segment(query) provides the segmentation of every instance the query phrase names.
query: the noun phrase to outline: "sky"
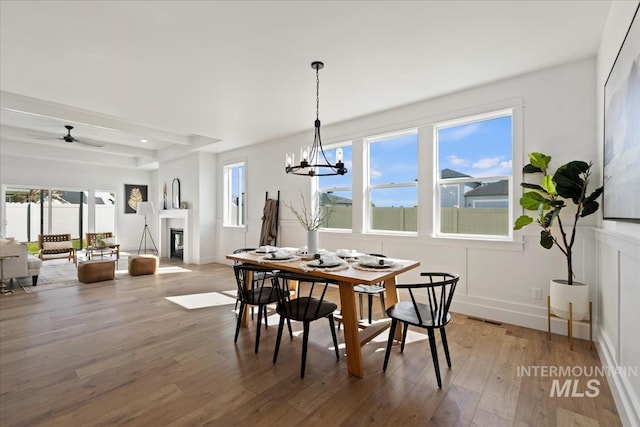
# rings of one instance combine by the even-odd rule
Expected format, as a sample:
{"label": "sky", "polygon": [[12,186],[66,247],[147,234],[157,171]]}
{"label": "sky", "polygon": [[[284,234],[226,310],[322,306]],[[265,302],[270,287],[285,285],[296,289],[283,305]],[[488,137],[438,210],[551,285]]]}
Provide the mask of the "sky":
{"label": "sky", "polygon": [[[512,170],[511,117],[507,116],[482,121],[439,128],[437,135],[437,156],[440,170],[447,168],[475,177],[484,177],[510,175]],[[410,183],[416,181],[418,174],[418,132],[412,132],[370,141],[370,184]],[[377,206],[417,206],[417,192],[415,187],[409,188],[378,189],[372,191],[372,202]],[[343,176],[320,177],[320,188],[343,187],[351,187],[351,172]],[[351,171],[351,146],[343,148],[346,167]],[[335,149],[325,150],[327,157],[332,163],[335,159]]]}

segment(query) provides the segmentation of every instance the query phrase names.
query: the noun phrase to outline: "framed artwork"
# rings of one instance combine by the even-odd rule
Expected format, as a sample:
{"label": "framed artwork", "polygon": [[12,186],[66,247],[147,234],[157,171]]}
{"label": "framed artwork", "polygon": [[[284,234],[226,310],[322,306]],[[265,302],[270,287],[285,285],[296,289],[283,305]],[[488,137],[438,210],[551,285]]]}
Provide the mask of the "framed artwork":
{"label": "framed artwork", "polygon": [[137,185],[125,184],[125,214],[136,214],[138,202],[142,201],[146,201],[149,199],[147,197],[148,189],[147,185]]}
{"label": "framed artwork", "polygon": [[640,151],[640,24],[638,16],[639,5],[635,13],[604,87],[604,157],[603,174],[604,178],[603,215],[605,220],[640,222]]}

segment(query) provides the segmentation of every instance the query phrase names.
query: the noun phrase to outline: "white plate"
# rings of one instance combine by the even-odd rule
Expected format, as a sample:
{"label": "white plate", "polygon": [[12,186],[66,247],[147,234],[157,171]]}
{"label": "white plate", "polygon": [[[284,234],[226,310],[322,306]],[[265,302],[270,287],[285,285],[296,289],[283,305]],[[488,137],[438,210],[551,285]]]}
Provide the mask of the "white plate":
{"label": "white plate", "polygon": [[310,267],[319,268],[329,268],[338,266],[344,264],[341,262],[336,262],[320,264],[318,260],[314,260],[309,262],[306,264]]}
{"label": "white plate", "polygon": [[356,258],[360,256],[365,255],[366,254],[360,253],[353,253],[347,256],[338,255],[339,257],[343,259],[347,259]]}
{"label": "white plate", "polygon": [[[394,266],[395,264],[396,263],[390,260],[380,259],[380,261],[378,262],[359,262],[358,264],[364,267],[371,268],[389,268]],[[380,262],[384,262],[381,265]]]}
{"label": "white plate", "polygon": [[266,259],[279,260],[287,260],[292,258],[292,255],[286,254],[288,255],[275,255],[277,256],[267,255],[265,257]]}

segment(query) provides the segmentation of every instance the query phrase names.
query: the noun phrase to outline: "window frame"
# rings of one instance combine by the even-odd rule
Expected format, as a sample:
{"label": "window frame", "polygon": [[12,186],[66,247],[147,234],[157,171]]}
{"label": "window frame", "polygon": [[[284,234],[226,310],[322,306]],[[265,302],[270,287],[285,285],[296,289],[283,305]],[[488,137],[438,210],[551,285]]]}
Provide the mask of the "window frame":
{"label": "window frame", "polygon": [[[514,237],[513,228],[515,200],[514,189],[514,172],[521,162],[517,161],[517,156],[521,151],[518,147],[522,146],[520,109],[516,107],[508,107],[481,113],[467,115],[453,119],[440,121],[432,125],[433,151],[433,168],[432,172],[433,186],[433,214],[432,237],[440,239],[457,239],[491,241],[513,241]],[[512,164],[511,175],[505,175],[478,177],[440,178],[438,130],[442,129],[499,118],[511,116],[511,160]],[[448,184],[463,184],[467,182],[490,181],[499,181],[508,180],[508,193],[507,197],[508,205],[508,233],[504,235],[480,234],[446,233],[441,232],[441,186]]]}
{"label": "window frame", "polygon": [[[351,185],[348,187],[344,186],[328,187],[321,187],[320,184],[321,176],[316,177],[314,188],[315,196],[315,201],[319,207],[320,201],[320,194],[327,191],[335,192],[346,191],[352,193],[352,226],[349,228],[321,227],[319,229],[323,231],[340,232],[349,232],[353,231],[353,189],[354,185],[353,180],[353,171],[351,166],[347,172],[351,178]],[[324,151],[334,150],[339,148],[350,147],[351,149],[351,161],[353,165],[354,149],[353,141],[352,140],[330,144],[323,147]]]}
{"label": "window frame", "polygon": [[[370,234],[383,234],[411,236],[417,236],[420,229],[420,188],[419,184],[420,168],[419,155],[421,142],[420,141],[420,126],[411,127],[411,128],[393,131],[363,138],[366,177],[365,180],[365,202],[364,207],[365,229],[365,233]],[[416,173],[416,177],[413,181],[393,183],[375,184],[371,184],[371,145],[392,138],[410,134],[415,135],[417,141],[416,164],[417,168]],[[410,188],[415,187],[417,196],[416,201],[416,208],[418,212],[418,220],[416,224],[416,231],[393,230],[377,229],[372,228],[372,190],[382,189],[403,188]]]}
{"label": "window frame", "polygon": [[[246,228],[247,225],[246,216],[247,209],[246,204],[246,198],[247,190],[246,186],[247,180],[247,161],[237,161],[239,162],[228,163],[223,166],[223,227],[232,228]],[[238,224],[238,217],[235,218],[235,221],[231,221],[232,188],[233,182],[232,177],[233,179],[232,170],[242,167],[242,172],[239,176],[240,181],[239,186],[242,185],[242,191],[240,193],[245,195],[244,200],[240,196],[239,200],[241,205],[237,211],[241,218],[244,220],[242,224]]]}

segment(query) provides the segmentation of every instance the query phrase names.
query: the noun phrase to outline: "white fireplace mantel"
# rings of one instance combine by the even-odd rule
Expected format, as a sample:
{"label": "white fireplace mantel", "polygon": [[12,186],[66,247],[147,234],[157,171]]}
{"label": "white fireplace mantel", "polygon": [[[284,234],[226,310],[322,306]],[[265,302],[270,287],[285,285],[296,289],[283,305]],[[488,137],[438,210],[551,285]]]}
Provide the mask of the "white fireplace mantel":
{"label": "white fireplace mantel", "polygon": [[190,210],[188,209],[170,209],[159,211],[159,257],[170,257],[171,244],[170,237],[170,228],[179,226],[183,228],[184,232],[184,244],[183,263],[193,263],[191,246],[192,246],[189,224]]}

